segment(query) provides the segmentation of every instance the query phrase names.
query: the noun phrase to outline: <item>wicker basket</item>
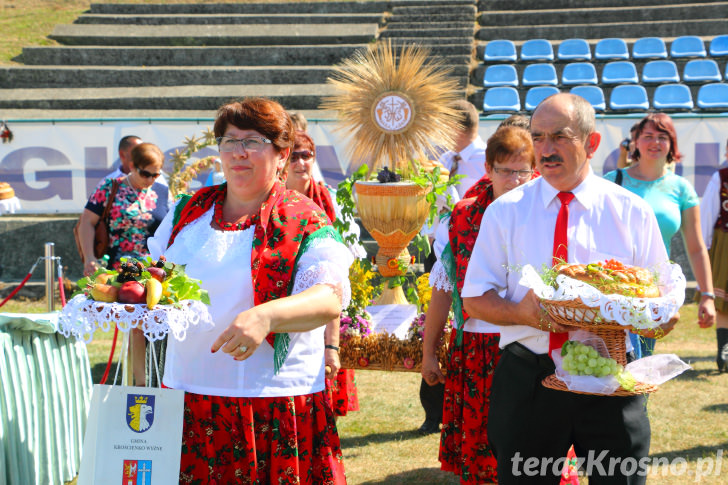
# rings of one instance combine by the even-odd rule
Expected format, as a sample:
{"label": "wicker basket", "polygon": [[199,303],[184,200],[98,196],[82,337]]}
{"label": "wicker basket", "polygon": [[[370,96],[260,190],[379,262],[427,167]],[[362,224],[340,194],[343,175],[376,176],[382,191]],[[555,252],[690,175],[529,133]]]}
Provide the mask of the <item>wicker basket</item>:
{"label": "wicker basket", "polygon": [[[582,328],[597,336],[603,340],[608,350],[610,357],[624,367],[627,363],[624,330],[632,328],[602,318],[598,308],[587,307],[578,297],[577,299],[567,301],[542,300],[541,304],[546,310],[551,318],[559,324]],[[610,396],[628,396],[656,392],[659,386],[638,382],[633,392],[620,387]],[[586,392],[569,390],[565,383],[552,373],[541,381],[544,386],[552,389],[572,392],[580,394],[594,394]]]}
{"label": "wicker basket", "polygon": [[[342,368],[362,370],[377,370],[407,372],[421,372],[422,366],[422,355],[423,343],[419,340],[402,340],[393,335],[384,332],[369,335],[365,337],[355,336],[341,341],[339,354]],[[444,374],[447,364],[448,348],[447,343],[450,339],[450,332],[446,332],[441,339],[441,344],[437,352],[439,362]],[[411,362],[405,360],[411,358]]]}

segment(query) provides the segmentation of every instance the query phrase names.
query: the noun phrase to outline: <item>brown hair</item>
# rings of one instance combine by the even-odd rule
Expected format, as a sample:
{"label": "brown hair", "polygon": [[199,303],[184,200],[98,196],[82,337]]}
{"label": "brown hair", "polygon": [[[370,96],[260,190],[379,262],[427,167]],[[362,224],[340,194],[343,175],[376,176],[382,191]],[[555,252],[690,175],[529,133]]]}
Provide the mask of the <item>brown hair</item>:
{"label": "brown hair", "polygon": [[305,117],[302,113],[298,112],[289,113],[296,130],[307,131],[308,123]]}
{"label": "brown hair", "polygon": [[214,131],[215,137],[222,137],[230,124],[242,130],[247,129],[257,131],[272,141],[274,147],[279,151],[293,147],[294,133],[293,126],[290,116],[280,104],[267,98],[247,98],[240,101],[232,102],[219,107],[214,125]]}
{"label": "brown hair", "polygon": [[488,168],[492,169],[495,162],[499,162],[511,155],[522,153],[530,162],[532,168],[535,164],[535,156],[530,133],[521,127],[513,126],[503,126],[497,130],[487,141],[485,157]]}
{"label": "brown hair", "polygon": [[164,155],[160,149],[155,144],[149,143],[141,143],[132,149],[131,154],[133,165],[136,169],[141,169],[157,161],[164,163]]}
{"label": "brown hair", "polygon": [[[634,135],[635,142],[641,135],[648,123],[654,124],[655,129],[663,133],[667,134],[670,140],[670,148],[667,155],[667,163],[678,162],[682,159],[682,154],[679,152],[677,138],[677,134],[671,117],[664,113],[651,113],[641,120],[637,126]],[[632,156],[633,160],[638,161],[640,157],[639,151],[636,147]]]}
{"label": "brown hair", "polygon": [[527,116],[516,114],[514,114],[505,119],[499,124],[497,129],[507,126],[514,126],[522,128],[526,130],[530,130],[530,120]]}
{"label": "brown hair", "polygon": [[452,103],[451,107],[455,109],[458,113],[458,122],[462,131],[467,132],[472,132],[478,129],[479,122],[479,116],[477,110],[473,104],[465,100],[458,100]]}
{"label": "brown hair", "polygon": [[316,151],[315,143],[309,134],[301,130],[296,130],[294,138],[294,150],[298,148],[306,148],[311,150],[315,157]]}

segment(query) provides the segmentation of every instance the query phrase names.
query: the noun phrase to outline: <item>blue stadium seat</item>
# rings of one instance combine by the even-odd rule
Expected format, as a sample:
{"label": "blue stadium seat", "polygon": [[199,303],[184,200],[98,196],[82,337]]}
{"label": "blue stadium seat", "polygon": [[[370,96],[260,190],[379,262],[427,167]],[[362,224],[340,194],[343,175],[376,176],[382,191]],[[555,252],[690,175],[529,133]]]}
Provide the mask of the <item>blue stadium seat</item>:
{"label": "blue stadium seat", "polygon": [[550,41],[543,39],[533,39],[525,41],[521,47],[521,53],[520,57],[521,61],[531,62],[536,61],[554,61],[554,56],[553,49]]}
{"label": "blue stadium seat", "polygon": [[518,91],[512,87],[495,87],[487,90],[484,97],[483,110],[487,112],[520,111],[521,107]]}
{"label": "blue stadium seat", "polygon": [[728,35],[721,35],[711,39],[709,51],[711,57],[715,57],[728,56]]}
{"label": "blue stadium seat", "polygon": [[591,60],[592,57],[590,47],[585,39],[577,38],[570,39],[566,39],[559,44],[557,56],[559,60],[568,61],[586,61]]}
{"label": "blue stadium seat", "polygon": [[728,84],[722,83],[714,83],[712,84],[707,84],[700,87],[697,97],[697,104],[700,109],[713,110],[717,109],[724,110],[728,110]]}
{"label": "blue stadium seat", "polygon": [[553,65],[548,63],[539,63],[537,64],[530,64],[525,67],[522,77],[522,84],[525,86],[550,85],[554,86],[558,85],[558,81],[555,69]]}
{"label": "blue stadium seat", "polygon": [[494,65],[490,65],[485,72],[483,84],[485,88],[500,86],[511,86],[515,87],[518,86],[518,75],[514,66],[509,64],[498,64]]}
{"label": "blue stadium seat", "polygon": [[618,85],[612,91],[610,97],[610,109],[615,110],[647,110],[649,107],[649,102],[646,90],[642,85]]}
{"label": "blue stadium seat", "polygon": [[668,60],[656,60],[647,62],[643,67],[642,74],[642,82],[647,84],[662,83],[676,83],[681,82],[676,64],[672,61]]}
{"label": "blue stadium seat", "polygon": [[517,59],[516,48],[514,43],[509,40],[494,40],[487,43],[484,54],[484,62],[488,63],[491,62],[515,62]]}
{"label": "blue stadium seat", "polygon": [[670,55],[673,58],[696,57],[706,57],[707,53],[703,42],[701,38],[697,36],[682,36],[675,39],[671,44]]}
{"label": "blue stadium seat", "polygon": [[605,64],[602,71],[602,84],[637,84],[639,81],[635,65],[630,61],[616,61]]}
{"label": "blue stadium seat", "polygon": [[604,94],[602,90],[599,86],[593,86],[590,85],[586,86],[578,86],[571,88],[570,93],[583,97],[588,101],[597,112],[603,112],[606,108],[606,104]]}
{"label": "blue stadium seat", "polygon": [[720,82],[722,79],[721,73],[717,63],[711,59],[695,59],[687,62],[684,67],[683,74],[683,81],[688,83],[713,82]]}
{"label": "blue stadium seat", "polygon": [[599,40],[595,48],[595,58],[599,60],[625,60],[629,59],[629,53],[625,41],[620,38],[606,38]]}
{"label": "blue stadium seat", "polygon": [[690,89],[685,84],[664,84],[657,87],[654,93],[652,106],[656,109],[663,110],[691,110],[694,106]]}
{"label": "blue stadium seat", "polygon": [[550,86],[540,86],[538,87],[534,87],[529,89],[526,95],[525,104],[525,109],[530,112],[534,110],[538,105],[542,101],[546,98],[554,94],[560,93],[556,87]]}
{"label": "blue stadium seat", "polygon": [[596,70],[593,64],[589,62],[578,62],[565,65],[562,74],[562,85],[567,85],[592,84],[594,85],[598,84],[598,80]]}
{"label": "blue stadium seat", "polygon": [[665,43],[660,37],[645,37],[637,39],[633,45],[632,54],[633,59],[666,59],[668,55]]}

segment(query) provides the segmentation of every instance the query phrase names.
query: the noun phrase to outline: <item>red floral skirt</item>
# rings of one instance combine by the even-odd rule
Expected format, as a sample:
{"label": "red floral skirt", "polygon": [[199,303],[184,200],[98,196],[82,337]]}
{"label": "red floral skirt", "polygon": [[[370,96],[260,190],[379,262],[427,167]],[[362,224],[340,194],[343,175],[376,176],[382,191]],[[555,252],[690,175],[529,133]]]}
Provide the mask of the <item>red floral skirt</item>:
{"label": "red floral skirt", "polygon": [[493,374],[500,357],[499,334],[464,332],[462,346],[458,349],[455,344],[458,330],[451,333],[450,347],[452,351],[448,364],[444,395],[443,418],[439,458],[442,470],[452,472],[460,476],[460,482],[464,484],[492,483],[497,481],[497,464],[487,439],[487,429],[490,392]]}
{"label": "red floral skirt", "polygon": [[345,416],[348,411],[359,411],[358,394],[355,379],[354,369],[340,369],[333,380],[326,379],[326,391],[333,408],[334,416]]}
{"label": "red floral skirt", "polygon": [[185,393],[180,484],[337,484],[346,484],[340,444],[333,415],[325,393],[321,392],[294,397],[240,398],[212,396]]}

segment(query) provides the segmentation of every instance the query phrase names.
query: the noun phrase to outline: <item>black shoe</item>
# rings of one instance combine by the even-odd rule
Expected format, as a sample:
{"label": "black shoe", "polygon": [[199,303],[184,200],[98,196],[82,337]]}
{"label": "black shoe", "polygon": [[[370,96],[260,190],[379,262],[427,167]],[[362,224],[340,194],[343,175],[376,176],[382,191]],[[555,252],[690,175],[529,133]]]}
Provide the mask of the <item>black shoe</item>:
{"label": "black shoe", "polygon": [[718,349],[716,361],[719,372],[725,373],[728,372],[728,329],[722,328],[716,329]]}
{"label": "black shoe", "polygon": [[440,423],[435,421],[429,420],[425,420],[423,424],[418,428],[418,432],[423,435],[427,435],[436,433],[440,432]]}

